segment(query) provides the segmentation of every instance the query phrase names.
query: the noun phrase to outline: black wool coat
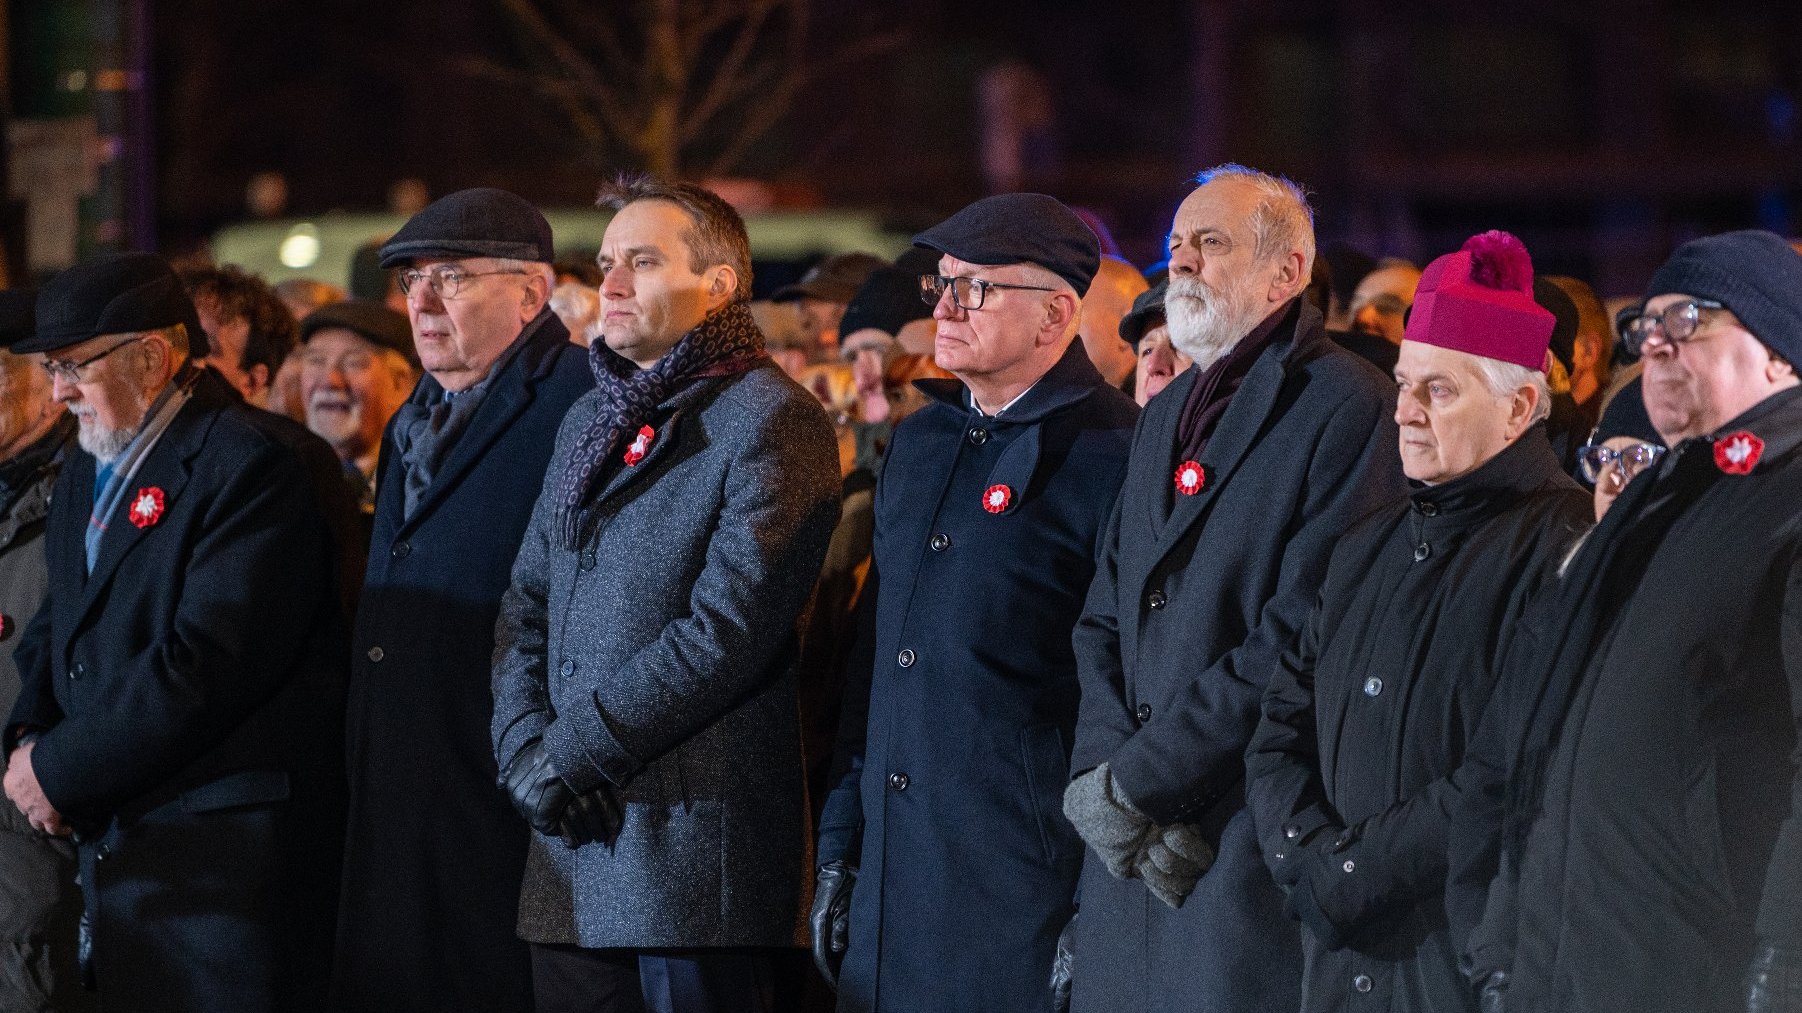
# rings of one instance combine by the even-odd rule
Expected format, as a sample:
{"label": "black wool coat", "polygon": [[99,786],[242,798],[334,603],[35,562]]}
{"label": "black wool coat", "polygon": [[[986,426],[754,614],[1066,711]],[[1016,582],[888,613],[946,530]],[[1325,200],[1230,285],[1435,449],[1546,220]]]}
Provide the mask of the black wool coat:
{"label": "black wool coat", "polygon": [[1406,493],[1397,456],[1393,382],[1325,336],[1318,310],[1292,304],[1276,339],[1258,356],[1219,422],[1200,463],[1207,476],[1198,495],[1179,495],[1175,486],[1178,416],[1198,371],[1187,371],[1149,403],[1137,425],[1124,486],[1099,546],[1096,576],[1073,638],[1083,696],[1070,769],[1077,774],[1109,761],[1117,786],[1157,823],[1192,822],[1216,847],[1219,857],[1180,909],[1172,911],[1135,880],[1117,880],[1090,854],[1081,879],[1073,1006],[1077,1011],[1264,1011],[1297,1006],[1301,975],[1300,938],[1263,863],[1243,801],[1244,755],[1277,654],[1293,640],[1315,598],[1333,545],[1357,519]]}
{"label": "black wool coat", "polygon": [[1407,501],[1374,514],[1338,542],[1317,604],[1295,643],[1284,652],[1264,697],[1262,719],[1247,754],[1249,802],[1266,861],[1292,898],[1332,926],[1325,933],[1304,927],[1303,1013],[1381,1009],[1409,1013],[1470,1009],[1473,1000],[1451,939],[1442,901],[1449,816],[1461,790],[1457,770],[1491,693],[1502,649],[1520,617],[1533,574],[1554,565],[1592,519],[1591,497],[1565,475],[1540,426],[1535,426],[1477,470],[1446,484],[1415,488]]}
{"label": "black wool coat", "polygon": [[[1745,1008],[1744,976],[1756,942],[1802,950],[1802,777],[1798,771],[1798,726],[1802,724],[1802,478],[1802,388],[1769,397],[1710,437],[1683,441],[1656,471],[1636,478],[1571,565],[1581,572],[1588,552],[1611,560],[1599,585],[1619,603],[1585,654],[1544,771],[1542,796],[1519,858],[1509,1013],[1581,1013],[1622,1010],[1704,1013]],[[1728,451],[1746,432],[1764,444],[1749,474],[1730,473]],[[1610,580],[1636,567],[1631,580]]]}
{"label": "black wool coat", "polygon": [[[49,800],[82,834],[81,863],[101,996],[109,1010],[312,1010],[320,1007],[329,959],[343,821],[341,732],[346,632],[338,539],[355,525],[330,447],[289,420],[247,407],[218,374],[202,370],[183,406],[146,458],[102,538],[93,573],[85,573],[83,538],[94,499],[96,461],[86,452],[72,451],[54,490],[45,541],[50,591],[19,647],[23,690],[8,722],[8,747],[22,726],[39,730],[32,765]],[[162,503],[136,524],[125,511],[141,498]]]}
{"label": "black wool coat", "polygon": [[[1021,399],[994,418],[968,408],[964,384],[953,380],[919,381],[931,402],[898,427],[879,483],[876,507],[874,642],[850,677],[840,742],[848,770],[827,802],[818,857],[859,866],[847,954],[840,974],[839,1010],[1041,1011],[1049,1008],[1048,973],[1057,937],[1070,916],[1083,846],[1060,811],[1079,693],[1070,635],[1094,571],[1094,548],[1124,473],[1137,407],[1105,382],[1075,342]],[[1009,488],[1006,510],[990,513],[983,496],[998,484]]]}
{"label": "black wool coat", "polygon": [[[594,385],[584,349],[571,343],[564,327],[548,310],[512,360],[502,368],[410,519],[403,519],[403,471],[391,429],[384,440],[365,590],[354,628],[348,722],[351,803],[334,990],[337,1008],[347,1010],[531,1009],[529,953],[514,931],[530,830],[496,785],[497,770],[488,738],[492,707],[490,676],[495,618],[562,419],[572,403]],[[416,403],[440,399],[443,388],[427,374],[412,395]]]}

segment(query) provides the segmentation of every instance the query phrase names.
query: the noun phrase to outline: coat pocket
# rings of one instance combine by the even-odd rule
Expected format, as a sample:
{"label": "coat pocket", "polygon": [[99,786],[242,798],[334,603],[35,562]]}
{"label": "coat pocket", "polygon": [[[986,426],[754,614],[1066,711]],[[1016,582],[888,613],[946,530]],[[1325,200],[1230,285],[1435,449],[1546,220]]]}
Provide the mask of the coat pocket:
{"label": "coat pocket", "polygon": [[1069,838],[1074,833],[1062,813],[1062,801],[1067,779],[1069,757],[1060,729],[1051,725],[1033,725],[1022,729],[1020,736],[1029,805],[1036,821],[1044,857],[1048,865],[1057,865],[1070,850]]}
{"label": "coat pocket", "polygon": [[250,770],[231,774],[183,793],[181,797],[181,806],[186,812],[196,814],[284,801],[289,799],[291,792],[290,780],[287,771],[271,770]]}

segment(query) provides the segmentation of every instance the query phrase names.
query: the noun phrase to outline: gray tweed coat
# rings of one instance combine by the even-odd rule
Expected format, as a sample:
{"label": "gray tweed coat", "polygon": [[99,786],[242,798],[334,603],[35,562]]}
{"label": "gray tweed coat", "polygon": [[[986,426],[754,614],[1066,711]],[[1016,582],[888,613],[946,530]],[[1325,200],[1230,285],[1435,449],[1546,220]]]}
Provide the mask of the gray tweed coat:
{"label": "gray tweed coat", "polygon": [[839,480],[834,434],[816,401],[769,362],[739,376],[698,381],[658,407],[649,453],[633,467],[614,463],[604,475],[579,552],[562,549],[554,532],[554,489],[577,439],[598,411],[598,391],[582,397],[566,418],[496,626],[493,739],[502,768],[533,736],[542,736],[560,774],[579,792],[607,782],[621,787],[626,821],[615,845],[589,844],[572,851],[559,838],[532,835],[517,927],[527,941],[600,948],[779,946],[799,943],[810,880],[806,807],[795,681],[796,623],[818,574],[837,515]]}

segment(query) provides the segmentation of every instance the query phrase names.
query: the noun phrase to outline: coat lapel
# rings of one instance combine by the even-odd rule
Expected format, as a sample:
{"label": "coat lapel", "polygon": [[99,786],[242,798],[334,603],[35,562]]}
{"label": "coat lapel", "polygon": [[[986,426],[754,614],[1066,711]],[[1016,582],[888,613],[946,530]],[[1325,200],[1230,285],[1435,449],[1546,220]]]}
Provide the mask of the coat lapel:
{"label": "coat lapel", "polygon": [[[93,570],[87,577],[78,622],[91,609],[123,560],[136,545],[166,522],[173,511],[190,476],[192,458],[202,444],[206,427],[203,422],[210,420],[213,406],[197,397],[181,410],[134,477],[101,538]],[[164,508],[156,522],[140,528],[129,516],[133,502],[142,490],[161,490]],[[76,511],[83,527],[74,534],[78,567],[82,562],[79,552],[88,516],[92,509],[92,497],[90,492],[87,511]],[[93,467],[90,459],[85,471],[91,491]]]}

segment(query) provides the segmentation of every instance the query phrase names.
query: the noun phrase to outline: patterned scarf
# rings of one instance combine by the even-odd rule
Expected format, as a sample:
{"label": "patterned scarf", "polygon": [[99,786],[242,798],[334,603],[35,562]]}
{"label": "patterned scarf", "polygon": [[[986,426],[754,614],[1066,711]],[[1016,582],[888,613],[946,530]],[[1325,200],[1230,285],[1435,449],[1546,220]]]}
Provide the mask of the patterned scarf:
{"label": "patterned scarf", "polygon": [[737,300],[701,322],[650,368],[642,369],[610,349],[599,337],[590,345],[590,361],[600,398],[595,416],[577,440],[565,472],[558,478],[556,523],[565,549],[579,548],[582,508],[622,450],[624,439],[652,418],[660,404],[694,381],[746,372],[767,359],[762,336],[746,303]]}

